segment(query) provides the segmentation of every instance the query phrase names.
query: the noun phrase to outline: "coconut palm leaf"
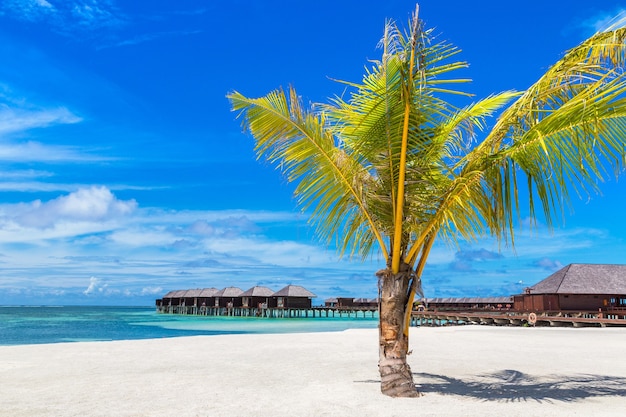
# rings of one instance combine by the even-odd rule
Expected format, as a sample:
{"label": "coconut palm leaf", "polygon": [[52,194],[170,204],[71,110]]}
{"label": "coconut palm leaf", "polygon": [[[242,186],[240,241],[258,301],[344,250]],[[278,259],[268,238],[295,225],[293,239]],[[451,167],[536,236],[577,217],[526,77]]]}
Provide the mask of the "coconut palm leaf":
{"label": "coconut palm leaf", "polygon": [[[391,395],[414,395],[412,377],[405,360],[408,348],[408,324],[414,295],[420,292],[421,275],[436,238],[452,243],[475,239],[489,233],[505,244],[514,244],[514,228],[525,209],[535,221],[539,216],[534,209],[539,206],[547,224],[553,225],[573,194],[580,196],[599,191],[598,183],[623,171],[626,158],[626,78],[624,74],[626,29],[617,25],[595,35],[568,52],[527,91],[496,94],[462,108],[452,102],[467,94],[456,87],[468,81],[453,74],[468,65],[455,59],[458,49],[447,43],[436,42],[431,31],[424,29],[416,13],[406,34],[393,22],[387,22],[382,42],[382,60],[373,62],[360,83],[342,82],[352,91],[347,98],[336,97],[327,104],[305,107],[293,88],[274,91],[262,98],[250,99],[234,91],[228,97],[254,139],[257,156],[271,161],[296,185],[295,193],[302,208],[310,213],[318,235],[329,242],[336,236],[339,252],[366,256],[378,248],[386,263],[386,269],[378,272],[380,304],[380,368],[383,391]],[[529,207],[521,207],[519,193],[527,187]],[[489,130],[487,120],[497,115],[494,126]]]}
{"label": "coconut palm leaf", "polygon": [[[451,168],[457,173],[437,211],[422,230],[416,242],[420,243],[434,230],[440,230],[441,236],[454,241],[460,236],[465,239],[475,239],[486,231],[513,244],[514,221],[520,210],[517,200],[518,187],[525,181],[530,194],[529,210],[531,217],[536,218],[535,203],[540,203],[545,221],[551,225],[569,202],[571,190],[580,195],[598,192],[598,182],[605,179],[609,171],[619,174],[624,166],[626,126],[626,79],[623,73],[626,31],[622,28],[609,33],[600,33],[570,51],[539,80],[502,113],[494,127],[482,142],[473,148]],[[414,258],[421,248],[415,244],[408,253]]]}

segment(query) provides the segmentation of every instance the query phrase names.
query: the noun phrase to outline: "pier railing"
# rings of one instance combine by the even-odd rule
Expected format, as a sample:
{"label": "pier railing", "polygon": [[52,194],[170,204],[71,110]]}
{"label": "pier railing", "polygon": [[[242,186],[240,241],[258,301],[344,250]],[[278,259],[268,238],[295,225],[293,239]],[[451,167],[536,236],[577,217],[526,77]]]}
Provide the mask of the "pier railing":
{"label": "pier railing", "polygon": [[549,311],[537,313],[533,312],[499,311],[413,311],[411,318],[411,325],[416,326],[425,325],[429,326],[475,324],[490,325],[535,326],[570,327],[603,327],[626,326],[626,311],[613,309],[606,311]]}

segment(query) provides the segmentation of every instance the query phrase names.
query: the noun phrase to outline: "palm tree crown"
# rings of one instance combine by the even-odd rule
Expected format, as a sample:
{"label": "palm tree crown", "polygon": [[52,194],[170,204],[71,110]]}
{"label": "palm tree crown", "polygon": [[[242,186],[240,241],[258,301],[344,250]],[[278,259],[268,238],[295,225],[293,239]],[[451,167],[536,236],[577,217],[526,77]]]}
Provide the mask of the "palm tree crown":
{"label": "palm tree crown", "polygon": [[[417,396],[406,357],[408,350],[408,325],[415,293],[421,293],[421,275],[436,237],[449,241],[474,239],[488,232],[505,243],[513,243],[515,222],[524,208],[520,206],[519,189],[527,185],[530,219],[536,218],[535,206],[540,207],[548,224],[552,223],[569,199],[570,190],[579,194],[593,192],[609,171],[622,172],[626,155],[626,82],[624,70],[626,28],[616,27],[597,34],[568,52],[525,92],[502,92],[460,108],[451,100],[467,94],[455,87],[469,81],[452,75],[467,64],[453,59],[459,51],[452,45],[437,41],[430,30],[425,30],[416,14],[406,35],[392,22],[387,23],[382,41],[383,57],[367,71],[361,83],[346,83],[352,91],[348,98],[337,97],[327,104],[305,107],[294,89],[273,91],[263,98],[251,99],[235,92],[228,95],[234,110],[244,115],[244,123],[256,141],[256,153],[278,165],[290,181],[297,182],[296,194],[303,209],[310,210],[319,235],[329,241],[336,236],[341,253],[368,255],[377,247],[386,261],[386,269],[379,271],[380,324],[379,328],[381,389],[388,396]],[[490,129],[486,123],[489,117],[498,116]]]}
{"label": "palm tree crown", "polygon": [[[626,86],[623,73],[625,28],[599,33],[569,52],[525,93],[503,92],[460,108],[444,98],[467,93],[451,88],[468,80],[451,77],[451,73],[467,64],[450,60],[460,51],[450,44],[439,42],[415,18],[411,32],[404,36],[394,22],[388,22],[382,42],[383,56],[365,75],[361,84],[345,83],[354,89],[348,100],[336,98],[329,103],[306,108],[294,89],[275,91],[260,99],[249,99],[238,93],[229,94],[234,110],[245,112],[246,125],[256,140],[256,154],[278,164],[289,180],[297,182],[296,194],[303,209],[310,209],[318,234],[325,239],[338,238],[342,252],[369,254],[376,244],[387,260],[393,253],[393,246],[399,244],[400,259],[413,264],[426,241],[437,235],[450,240],[474,238],[487,231],[500,238],[513,239],[514,218],[519,214],[518,184],[526,183],[530,192],[530,212],[533,217],[536,197],[549,224],[560,212],[561,205],[569,200],[568,183],[576,193],[594,191],[610,165],[617,172],[623,168],[625,117],[623,92]],[[502,111],[491,131],[484,133],[488,118]],[[482,131],[485,138],[477,144],[477,137]]]}

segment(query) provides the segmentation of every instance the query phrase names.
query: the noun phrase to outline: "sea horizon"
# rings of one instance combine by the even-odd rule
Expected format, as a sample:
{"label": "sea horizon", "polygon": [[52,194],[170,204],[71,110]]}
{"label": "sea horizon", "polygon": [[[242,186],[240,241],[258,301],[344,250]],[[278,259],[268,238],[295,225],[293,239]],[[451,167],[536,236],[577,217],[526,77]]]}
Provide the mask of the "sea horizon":
{"label": "sea horizon", "polygon": [[331,332],[357,328],[377,328],[378,317],[355,318],[337,317],[296,318],[238,317],[224,317],[168,314],[158,313],[155,307],[139,306],[96,306],[56,305],[26,306],[10,305],[0,307],[0,345],[17,345],[149,339],[205,335],[206,336],[226,334],[257,334],[319,332]]}

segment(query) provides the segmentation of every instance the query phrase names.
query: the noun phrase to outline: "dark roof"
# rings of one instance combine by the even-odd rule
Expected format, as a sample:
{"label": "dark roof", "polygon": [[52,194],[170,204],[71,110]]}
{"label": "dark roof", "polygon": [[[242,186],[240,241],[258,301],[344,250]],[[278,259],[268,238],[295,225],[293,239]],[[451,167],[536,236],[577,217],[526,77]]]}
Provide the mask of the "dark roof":
{"label": "dark roof", "polygon": [[240,294],[241,297],[271,297],[274,293],[274,291],[267,287],[261,286],[256,286],[251,288]]}
{"label": "dark roof", "polygon": [[220,291],[216,288],[212,287],[213,288],[206,288],[202,289],[201,293],[200,293],[199,297],[214,297],[217,292]]}
{"label": "dark roof", "polygon": [[215,297],[239,297],[243,292],[240,288],[236,287],[227,287],[223,289],[214,294]]}
{"label": "dark roof", "polygon": [[188,289],[184,295],[184,297],[188,298],[189,297],[199,297],[202,291],[202,289],[190,289],[189,291]]}
{"label": "dark roof", "polygon": [[280,290],[273,294],[274,296],[287,297],[304,297],[313,298],[317,296],[304,288],[300,286],[294,285],[288,285]]}
{"label": "dark roof", "polygon": [[185,293],[189,290],[174,290],[176,291],[171,291],[164,296],[164,298],[179,298],[184,297]]}
{"label": "dark roof", "polygon": [[626,294],[626,265],[596,264],[570,264],[529,288],[529,294]]}

